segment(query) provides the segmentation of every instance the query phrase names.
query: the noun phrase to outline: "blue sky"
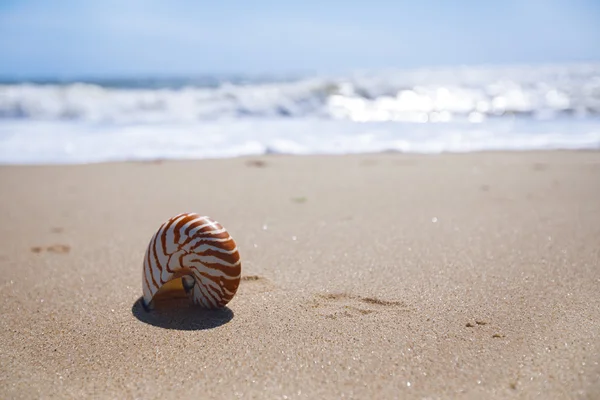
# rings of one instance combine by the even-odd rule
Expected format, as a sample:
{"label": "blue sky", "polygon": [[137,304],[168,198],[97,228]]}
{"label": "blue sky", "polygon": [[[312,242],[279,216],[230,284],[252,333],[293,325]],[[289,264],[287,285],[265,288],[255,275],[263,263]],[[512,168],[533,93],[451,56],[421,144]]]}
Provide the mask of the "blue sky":
{"label": "blue sky", "polygon": [[0,75],[7,77],[43,77],[162,75],[179,75],[213,73],[232,73],[341,72],[358,69],[401,68],[464,64],[510,64],[591,61],[600,61],[600,0],[507,0],[503,1],[439,0],[404,1],[398,0],[340,1],[200,0],[87,0],[0,0]]}

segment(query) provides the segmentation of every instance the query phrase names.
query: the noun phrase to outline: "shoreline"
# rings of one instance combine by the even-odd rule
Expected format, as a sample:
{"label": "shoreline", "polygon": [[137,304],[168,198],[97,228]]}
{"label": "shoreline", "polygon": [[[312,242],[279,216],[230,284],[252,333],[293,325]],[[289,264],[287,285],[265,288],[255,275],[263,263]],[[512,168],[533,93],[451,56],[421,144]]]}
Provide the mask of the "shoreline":
{"label": "shoreline", "polygon": [[143,159],[126,159],[116,160],[62,163],[58,162],[20,163],[0,163],[0,168],[23,167],[49,167],[86,166],[120,164],[151,164],[174,163],[187,163],[234,160],[250,161],[254,159],[283,158],[337,158],[354,157],[358,158],[383,156],[414,157],[432,158],[439,157],[486,156],[484,155],[501,156],[519,155],[530,156],[547,154],[596,153],[600,152],[600,144],[598,148],[552,149],[497,150],[493,149],[488,150],[427,152],[408,152],[385,150],[387,151],[336,154],[332,153],[299,154],[279,153],[247,154],[233,156],[194,158],[176,158],[162,157]]}

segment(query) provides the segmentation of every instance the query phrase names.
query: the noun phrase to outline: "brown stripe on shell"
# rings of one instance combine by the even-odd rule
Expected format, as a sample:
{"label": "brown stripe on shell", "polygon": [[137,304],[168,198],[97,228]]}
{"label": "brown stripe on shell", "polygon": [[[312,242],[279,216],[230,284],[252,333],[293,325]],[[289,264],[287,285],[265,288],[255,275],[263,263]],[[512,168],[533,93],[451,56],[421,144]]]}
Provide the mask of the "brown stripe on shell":
{"label": "brown stripe on shell", "polygon": [[[149,273],[155,289],[158,290],[159,286],[155,279],[152,267],[151,252],[149,251],[155,247],[151,244],[153,244],[155,240],[154,241],[154,237],[150,244],[151,248],[149,246],[147,253],[147,263],[149,271]],[[156,257],[155,259],[155,263],[157,263]]]}
{"label": "brown stripe on shell", "polygon": [[[188,246],[192,244],[197,241],[203,240],[212,241],[219,241],[223,240],[224,241],[229,239],[230,235],[226,231],[222,231],[218,233],[215,233],[216,231],[205,232],[195,231],[191,237],[186,233],[186,238],[181,245],[184,246]],[[189,230],[191,231],[187,233],[189,233],[193,230]]]}
{"label": "brown stripe on shell", "polygon": [[203,218],[198,218],[198,220],[190,224],[186,229],[184,233],[184,234],[189,236],[190,232],[195,229],[199,227],[208,223],[210,222],[208,221],[207,221]]}
{"label": "brown stripe on shell", "polygon": [[204,224],[200,224],[203,225],[207,225],[201,228],[196,230],[196,234],[200,233],[209,234],[214,231],[223,229],[223,226],[217,222],[209,218],[206,218],[202,220],[204,220]]}
{"label": "brown stripe on shell", "polygon": [[[206,256],[204,257],[211,256],[217,258],[228,264],[234,265],[239,259],[237,252],[230,254],[211,249],[207,249],[202,252],[202,256]],[[234,268],[232,267],[228,267],[226,264],[226,267],[230,268]]]}
{"label": "brown stripe on shell", "polygon": [[226,240],[217,242],[215,241],[211,241],[204,239],[203,241],[202,239],[194,243],[193,248],[192,246],[192,251],[198,251],[200,246],[206,246],[217,247],[228,252],[233,250],[236,248],[236,244],[230,236]]}
{"label": "brown stripe on shell", "polygon": [[183,226],[188,223],[192,221],[195,217],[194,215],[190,215],[188,214],[178,222],[174,228],[174,242],[179,245],[181,234],[180,230]]}
{"label": "brown stripe on shell", "polygon": [[151,288],[150,284],[148,280],[147,271],[146,262],[148,261],[145,261],[144,266],[143,276],[146,287],[151,294]]}

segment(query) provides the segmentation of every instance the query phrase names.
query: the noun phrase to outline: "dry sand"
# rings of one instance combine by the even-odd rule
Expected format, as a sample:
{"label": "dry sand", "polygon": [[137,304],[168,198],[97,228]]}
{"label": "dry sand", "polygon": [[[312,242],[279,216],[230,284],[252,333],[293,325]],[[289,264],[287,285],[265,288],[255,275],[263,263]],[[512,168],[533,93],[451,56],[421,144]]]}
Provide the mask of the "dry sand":
{"label": "dry sand", "polygon": [[[600,389],[600,152],[550,152],[546,153],[445,155],[441,156],[375,155],[332,157],[272,157],[189,162],[126,163],[78,166],[1,167],[0,286],[0,399],[64,398],[327,399],[350,398],[599,399]],[[149,315],[140,308],[142,260],[149,238],[164,220],[185,210],[206,214],[222,222],[239,244],[245,279],[227,310],[200,313],[192,308],[162,308]]]}

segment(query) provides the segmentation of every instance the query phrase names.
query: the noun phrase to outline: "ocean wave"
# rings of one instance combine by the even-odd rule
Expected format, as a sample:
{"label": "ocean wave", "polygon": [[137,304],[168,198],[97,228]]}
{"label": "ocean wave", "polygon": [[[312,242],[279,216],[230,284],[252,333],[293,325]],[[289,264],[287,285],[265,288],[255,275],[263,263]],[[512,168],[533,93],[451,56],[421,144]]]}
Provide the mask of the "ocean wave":
{"label": "ocean wave", "polygon": [[574,66],[458,68],[358,73],[342,77],[313,77],[294,80],[264,82],[222,81],[209,85],[166,86],[154,84],[146,88],[135,85],[103,85],[97,82],[40,83],[7,83],[0,85],[0,119],[18,119],[44,121],[79,121],[116,124],[149,123],[187,123],[197,121],[229,120],[243,118],[316,118],[362,122],[387,121],[410,122],[438,122],[466,121],[476,123],[489,119],[518,116],[543,120],[560,117],[577,118],[600,115],[600,64]]}
{"label": "ocean wave", "polygon": [[480,124],[465,122],[438,124],[418,124],[407,122],[367,122],[358,124],[353,121],[309,118],[285,119],[262,118],[224,121],[206,121],[202,123],[157,124],[139,124],[114,126],[67,122],[15,121],[0,123],[0,164],[73,164],[97,162],[166,159],[207,159],[269,154],[307,155],[312,154],[345,154],[391,152],[418,153],[469,152],[494,150],[507,151],[572,149],[587,149],[600,150],[600,122],[591,120],[550,120],[542,121],[501,119]]}

